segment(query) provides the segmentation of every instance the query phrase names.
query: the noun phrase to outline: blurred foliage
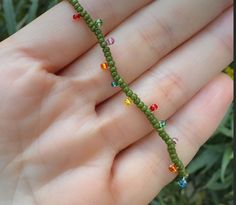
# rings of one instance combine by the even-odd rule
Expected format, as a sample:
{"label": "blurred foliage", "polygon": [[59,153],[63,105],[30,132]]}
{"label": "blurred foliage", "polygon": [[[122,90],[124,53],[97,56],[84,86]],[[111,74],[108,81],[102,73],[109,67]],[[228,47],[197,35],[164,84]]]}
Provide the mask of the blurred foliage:
{"label": "blurred foliage", "polygon": [[[223,121],[215,133],[199,151],[188,167],[190,173],[189,184],[187,188],[181,191],[178,186],[177,187],[174,181],[164,188],[150,205],[233,205],[233,160],[234,156],[233,151],[233,106],[231,106]],[[38,16],[49,9],[54,5],[60,1],[58,0],[0,0],[0,41],[12,34],[30,22]],[[232,77],[233,77],[233,64],[224,71]]]}

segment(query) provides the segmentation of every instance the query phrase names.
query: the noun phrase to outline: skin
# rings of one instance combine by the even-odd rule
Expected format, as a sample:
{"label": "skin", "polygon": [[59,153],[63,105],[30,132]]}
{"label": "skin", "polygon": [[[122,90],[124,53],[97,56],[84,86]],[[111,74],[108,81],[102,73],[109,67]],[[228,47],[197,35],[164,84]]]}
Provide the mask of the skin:
{"label": "skin", "polygon": [[[0,204],[9,205],[68,205],[126,205],[130,204],[147,205],[164,186],[174,179],[176,175],[168,171],[168,167],[171,163],[165,145],[151,126],[143,113],[134,106],[124,106],[123,101],[125,97],[119,88],[111,88],[112,77],[109,72],[101,70],[99,66],[104,60],[103,54],[93,35],[82,20],[73,21],[71,17],[75,12],[69,2],[63,1],[9,38],[0,43],[0,183]],[[147,105],[157,103],[159,108],[155,113],[158,119],[167,120],[167,132],[173,137],[177,137],[179,141],[176,147],[178,155],[185,165],[189,163],[200,147],[214,132],[232,101],[233,89],[232,80],[221,72],[232,60],[233,25],[232,20],[232,0],[204,0],[192,1],[186,0],[170,1],[135,0],[131,1],[121,0],[84,0],[80,2],[94,18],[100,18],[104,20],[103,32],[114,37],[116,42],[111,48],[119,73]]]}

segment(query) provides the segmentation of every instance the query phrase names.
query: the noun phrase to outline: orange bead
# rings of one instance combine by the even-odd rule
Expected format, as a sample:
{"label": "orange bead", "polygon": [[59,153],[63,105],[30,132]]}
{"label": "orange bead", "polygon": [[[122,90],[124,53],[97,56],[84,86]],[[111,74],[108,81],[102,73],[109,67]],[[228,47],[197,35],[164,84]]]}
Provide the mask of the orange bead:
{"label": "orange bead", "polygon": [[177,168],[175,164],[173,164],[169,166],[169,168],[170,172],[175,173],[177,172]]}
{"label": "orange bead", "polygon": [[108,68],[108,64],[106,63],[102,63],[101,66],[102,69],[105,70]]}

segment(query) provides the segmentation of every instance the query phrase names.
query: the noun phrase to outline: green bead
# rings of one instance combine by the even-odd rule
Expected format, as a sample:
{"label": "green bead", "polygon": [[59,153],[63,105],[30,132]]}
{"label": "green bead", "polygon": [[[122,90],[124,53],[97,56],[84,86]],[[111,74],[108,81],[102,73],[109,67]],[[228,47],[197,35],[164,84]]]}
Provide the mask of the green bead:
{"label": "green bead", "polygon": [[[107,57],[111,56],[111,52],[109,51],[105,51],[107,52],[104,52],[105,57]],[[103,49],[103,51],[104,51],[104,50]]]}
{"label": "green bead", "polygon": [[110,74],[114,77],[118,75],[119,74],[115,71]]}
{"label": "green bead", "polygon": [[141,109],[141,111],[145,112],[148,108],[145,104]]}
{"label": "green bead", "polygon": [[84,17],[85,20],[91,19],[90,15],[87,13],[86,13]]}
{"label": "green bead", "polygon": [[166,143],[169,145],[173,143],[173,140],[169,138]]}
{"label": "green bead", "polygon": [[95,34],[97,35],[102,33],[100,29],[96,29]]}
{"label": "green bead", "polygon": [[152,124],[158,124],[158,120],[155,118],[154,117],[151,121]]}
{"label": "green bead", "polygon": [[139,107],[137,108],[142,108],[144,105],[143,101],[142,103],[141,101],[137,106]]}
{"label": "green bead", "polygon": [[132,90],[129,90],[127,93],[128,98],[129,97],[133,94]]}
{"label": "green bead", "polygon": [[84,10],[79,14],[83,17],[87,14],[87,11]]}
{"label": "green bead", "polygon": [[134,102],[138,97],[137,94],[133,93],[131,96],[131,98]]}
{"label": "green bead", "polygon": [[120,78],[119,74],[118,76],[117,74],[114,78],[115,81],[118,81]]}
{"label": "green bead", "polygon": [[91,21],[93,20],[89,21],[91,22],[87,22],[89,27],[92,28],[92,26],[95,24]]}
{"label": "green bead", "polygon": [[125,93],[129,91],[129,88],[127,87],[126,86],[123,90]]}
{"label": "green bead", "polygon": [[137,97],[134,101],[135,104],[139,104],[140,103],[140,99]]}
{"label": "green bead", "polygon": [[113,72],[117,71],[116,70],[116,68],[114,67],[110,67],[110,71]]}
{"label": "green bead", "polygon": [[157,129],[159,128],[159,124],[157,124],[159,123],[155,124],[152,126],[156,129]]}
{"label": "green bead", "polygon": [[104,48],[108,45],[107,44],[104,40],[104,42],[100,43],[100,45],[103,49]]}
{"label": "green bead", "polygon": [[155,118],[154,117],[153,115],[149,115],[151,116],[147,116],[148,120],[151,121]]}
{"label": "green bead", "polygon": [[145,111],[146,116],[147,115],[148,116],[152,115],[151,111],[148,109]]}
{"label": "green bead", "polygon": [[124,81],[120,86],[122,89],[126,87],[127,87],[127,85]]}
{"label": "green bead", "polygon": [[95,22],[97,26],[97,27],[101,27],[103,23],[104,22],[100,19],[97,19]]}
{"label": "green bead", "polygon": [[102,37],[98,39],[98,42],[101,43],[105,41],[106,40]]}
{"label": "green bead", "polygon": [[102,33],[101,33],[97,35],[96,35],[98,39],[103,38],[104,40],[104,37]]}
{"label": "green bead", "polygon": [[124,81],[121,77],[117,82],[119,85],[120,86]]}
{"label": "green bead", "polygon": [[113,61],[109,61],[108,63],[109,67],[113,67],[115,64],[115,62]]}
{"label": "green bead", "polygon": [[172,143],[168,145],[168,148],[173,149],[175,149],[175,145]]}
{"label": "green bead", "polygon": [[93,22],[91,18],[90,18],[85,21],[89,24],[88,25],[91,23],[93,23]]}
{"label": "green bead", "polygon": [[79,2],[76,0],[71,0],[71,3],[74,5]]}
{"label": "green bead", "polygon": [[111,56],[110,49],[109,47],[105,47],[107,48],[103,48],[103,52],[106,53],[104,52],[109,52],[109,53]]}
{"label": "green bead", "polygon": [[77,11],[80,13],[84,10],[82,6],[80,6],[76,8],[76,12]]}
{"label": "green bead", "polygon": [[78,2],[74,5],[75,10],[77,10],[80,5]]}
{"label": "green bead", "polygon": [[[112,56],[109,56],[106,58],[107,62],[108,62],[113,60]],[[111,67],[112,67],[112,66],[111,65]]]}
{"label": "green bead", "polygon": [[93,25],[91,28],[91,31],[94,32],[95,32],[96,28],[97,27]]}

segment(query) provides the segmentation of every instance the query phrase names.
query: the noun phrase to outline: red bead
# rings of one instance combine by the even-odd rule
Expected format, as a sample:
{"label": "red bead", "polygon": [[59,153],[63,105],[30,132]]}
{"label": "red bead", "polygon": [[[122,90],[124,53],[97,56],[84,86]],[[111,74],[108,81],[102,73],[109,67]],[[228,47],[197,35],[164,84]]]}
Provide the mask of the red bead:
{"label": "red bead", "polygon": [[154,111],[158,109],[158,105],[156,104],[151,105],[149,108],[151,111]]}
{"label": "red bead", "polygon": [[73,17],[74,20],[80,19],[80,14],[74,14]]}

